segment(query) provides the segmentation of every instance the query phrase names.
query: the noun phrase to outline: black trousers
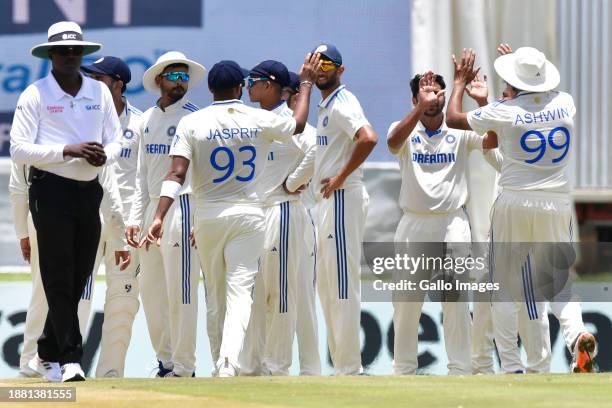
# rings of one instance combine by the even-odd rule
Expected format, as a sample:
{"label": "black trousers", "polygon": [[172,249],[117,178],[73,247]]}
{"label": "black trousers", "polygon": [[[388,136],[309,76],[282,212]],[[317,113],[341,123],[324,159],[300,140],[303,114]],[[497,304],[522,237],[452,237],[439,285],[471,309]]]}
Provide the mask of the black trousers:
{"label": "black trousers", "polygon": [[32,168],[31,183],[29,191],[29,205],[37,235],[40,269],[42,281],[49,308],[43,332],[38,341],[38,354],[41,359],[62,364],[71,363],[80,363],[83,351],[77,312],[78,304],[87,280],[93,269],[101,228],[99,209],[103,193],[97,179],[89,182],[81,182],[65,178]]}

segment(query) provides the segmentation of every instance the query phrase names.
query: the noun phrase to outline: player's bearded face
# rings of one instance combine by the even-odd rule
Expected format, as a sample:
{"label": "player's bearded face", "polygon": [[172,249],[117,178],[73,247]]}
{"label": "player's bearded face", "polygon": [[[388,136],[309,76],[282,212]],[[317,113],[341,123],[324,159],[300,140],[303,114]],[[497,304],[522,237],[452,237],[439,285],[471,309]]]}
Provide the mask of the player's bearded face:
{"label": "player's bearded face", "polygon": [[[162,78],[160,85],[160,87],[162,94],[168,95],[171,99],[176,100],[180,99],[184,96],[188,89],[188,83],[184,82],[180,80],[175,81],[171,81],[166,78]],[[165,70],[165,71],[180,72],[184,72],[188,73],[188,69],[184,67],[173,67]]]}
{"label": "player's bearded face", "polygon": [[319,70],[316,82],[316,85],[319,90],[324,90],[329,89],[335,86],[339,81],[339,74],[340,74],[338,69],[334,69],[334,70],[326,72]]}

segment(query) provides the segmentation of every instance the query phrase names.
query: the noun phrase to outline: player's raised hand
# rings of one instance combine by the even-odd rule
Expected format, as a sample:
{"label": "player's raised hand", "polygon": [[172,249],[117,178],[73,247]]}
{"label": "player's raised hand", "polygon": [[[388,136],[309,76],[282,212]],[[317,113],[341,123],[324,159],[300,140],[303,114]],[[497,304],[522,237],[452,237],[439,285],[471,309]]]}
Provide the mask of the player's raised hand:
{"label": "player's raised hand", "polygon": [[308,81],[312,83],[316,81],[318,72],[321,66],[321,62],[320,53],[308,53],[301,68],[299,72],[300,81]]}
{"label": "player's raised hand", "polygon": [[487,104],[488,95],[487,76],[483,75],[482,81],[478,73],[466,89],[467,94],[473,99],[481,106],[483,106]]}
{"label": "player's raised hand", "polygon": [[140,227],[136,225],[131,226],[127,227],[126,232],[125,234],[128,245],[133,246],[131,247],[137,248],[139,247],[139,243],[138,239],[140,232]]}
{"label": "player's raised hand", "polygon": [[145,246],[148,251],[149,246],[154,243],[159,247],[162,235],[162,220],[159,218],[155,218],[148,229],[147,234],[143,237],[138,246],[139,247]]}
{"label": "player's raised hand", "polygon": [[454,81],[456,85],[461,85],[466,86],[474,80],[480,69],[480,67],[476,68],[474,67],[476,55],[474,49],[463,49],[461,58],[458,62],[454,54],[452,57],[454,66]]}
{"label": "player's raised hand", "polygon": [[497,50],[500,55],[504,55],[509,54],[513,52],[513,50],[509,44],[505,43],[501,43],[497,48]]}
{"label": "player's raised hand", "polygon": [[437,105],[440,97],[444,95],[444,90],[438,90],[436,93],[435,86],[435,74],[430,70],[422,75],[419,81],[418,106],[423,107],[424,111]]}

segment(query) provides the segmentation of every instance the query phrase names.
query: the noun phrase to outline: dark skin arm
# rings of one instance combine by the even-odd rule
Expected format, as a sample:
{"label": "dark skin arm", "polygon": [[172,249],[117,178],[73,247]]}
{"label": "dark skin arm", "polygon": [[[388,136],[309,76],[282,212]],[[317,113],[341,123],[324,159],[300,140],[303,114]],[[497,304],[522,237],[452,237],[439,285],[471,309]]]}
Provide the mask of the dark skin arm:
{"label": "dark skin arm", "polygon": [[355,145],[353,151],[349,160],[337,175],[333,177],[320,180],[323,186],[320,191],[326,199],[330,197],[334,190],[341,188],[342,185],[348,176],[360,166],[367,158],[374,148],[379,138],[371,126],[367,125],[359,129],[355,136]]}
{"label": "dark skin arm", "polygon": [[[172,204],[175,200],[169,197],[162,196],[159,201],[157,209],[152,223],[148,230],[147,235],[143,238],[139,244],[139,248],[146,244],[147,248],[152,243],[157,243],[158,245],[162,235],[162,226],[163,220]],[[190,162],[187,158],[180,156],[172,156],[172,161],[170,170],[165,179],[168,181],[175,181],[182,185],[184,182]]]}
{"label": "dark skin arm", "polygon": [[297,100],[293,116],[296,121],[296,128],[294,134],[301,134],[305,128],[308,115],[312,85],[316,80],[317,73],[320,67],[320,53],[311,54],[309,53],[306,57],[304,62],[300,70],[300,81],[309,81],[311,84],[301,83],[300,86],[300,91],[297,95]]}
{"label": "dark skin arm", "polygon": [[[463,49],[461,60],[458,62],[453,54],[454,72],[455,70],[453,91],[452,91],[447,110],[446,123],[448,127],[466,130],[472,130],[467,119],[467,113],[463,112],[462,105],[463,94],[466,92],[468,84],[472,83],[476,80],[480,68],[474,68],[475,54],[474,50],[467,50]],[[497,135],[490,131],[485,136],[483,142],[483,149],[490,149],[498,147]],[[475,98],[481,107],[486,101],[486,99],[479,98]],[[473,88],[468,93],[473,94]]]}
{"label": "dark skin arm", "polygon": [[462,111],[462,101],[463,95],[466,90],[468,84],[474,80],[480,68],[474,70],[475,54],[474,50],[467,50],[463,49],[461,60],[458,62],[453,54],[453,61],[455,69],[454,80],[454,84],[447,110],[446,123],[448,127],[453,128],[467,130],[471,130],[467,120],[467,114]]}

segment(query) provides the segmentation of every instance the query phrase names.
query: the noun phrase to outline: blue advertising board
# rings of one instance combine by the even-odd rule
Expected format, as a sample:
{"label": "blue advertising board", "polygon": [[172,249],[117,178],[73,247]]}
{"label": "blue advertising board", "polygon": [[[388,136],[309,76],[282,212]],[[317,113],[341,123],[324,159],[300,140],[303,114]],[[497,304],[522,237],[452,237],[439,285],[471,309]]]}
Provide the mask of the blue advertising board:
{"label": "blue advertising board", "polygon": [[[342,80],[359,99],[367,116],[382,140],[369,160],[378,161],[390,160],[384,141],[389,124],[401,118],[410,108],[409,80],[411,76],[410,39],[410,0],[384,0],[377,2],[365,0],[309,0],[298,2],[271,0],[263,2],[208,0],[72,0],[8,0],[0,3],[0,154],[5,157],[8,152],[8,127],[19,95],[29,84],[46,75],[50,68],[49,61],[30,56],[30,47],[46,41],[47,27],[56,21],[71,20],[81,24],[85,39],[101,43],[105,46],[99,53],[86,57],[85,62],[90,62],[104,55],[119,56],[128,62],[133,74],[133,80],[128,87],[127,96],[134,105],[143,110],[154,104],[157,96],[143,90],[141,78],[145,70],[165,51],[178,50],[209,68],[220,59],[232,59],[249,68],[266,59],[282,60],[291,70],[298,70],[306,54],[321,42],[334,43],[342,52],[346,70]],[[204,85],[191,91],[190,97],[195,104],[206,106],[212,97]],[[313,96],[310,123],[316,122],[316,104],[321,98],[316,91]]]}

